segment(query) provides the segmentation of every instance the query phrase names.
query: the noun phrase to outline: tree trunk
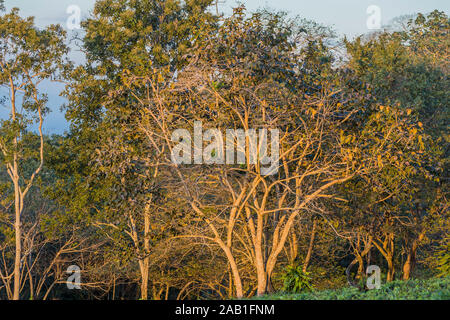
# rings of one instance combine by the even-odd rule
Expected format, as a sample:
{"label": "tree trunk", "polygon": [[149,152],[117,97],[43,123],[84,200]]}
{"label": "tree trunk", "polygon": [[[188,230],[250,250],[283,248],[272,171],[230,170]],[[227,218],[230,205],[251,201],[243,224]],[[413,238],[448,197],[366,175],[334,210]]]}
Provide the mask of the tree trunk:
{"label": "tree trunk", "polygon": [[388,282],[394,280],[395,269],[394,260],[395,245],[394,240],[394,235],[395,234],[391,233],[386,235],[383,242],[380,241],[382,240],[375,241],[373,242],[374,244],[385,259],[386,260],[388,265],[387,280]]}
{"label": "tree trunk", "polygon": [[297,237],[295,231],[293,229],[292,236],[289,240],[289,249],[288,256],[289,262],[292,266],[294,264],[296,259],[298,255],[298,246]]}
{"label": "tree trunk", "polygon": [[415,252],[414,254],[410,251],[408,254],[407,260],[406,261],[403,267],[403,280],[409,280],[413,267],[414,269],[415,261],[415,257],[412,255],[415,255]]}
{"label": "tree trunk", "polygon": [[242,298],[243,296],[243,291],[242,284],[238,268],[230,249],[230,248],[225,246],[222,241],[222,245],[218,244],[222,247],[222,249],[225,253],[230,264],[231,269],[232,271],[236,292],[236,297],[238,298]]}
{"label": "tree trunk", "polygon": [[[18,137],[16,136],[13,141],[14,149],[11,177],[13,181],[14,186],[15,208],[15,221],[14,225],[15,229],[15,252],[14,275],[14,283],[13,300],[20,300],[20,289],[21,275],[20,268],[22,252],[21,241],[21,222],[22,200],[20,187],[19,183],[18,160],[17,148],[18,144]],[[12,79],[10,75],[11,97],[11,109],[12,121],[16,120],[15,92],[15,87]]]}
{"label": "tree trunk", "polygon": [[354,283],[353,282],[351,278],[351,270],[353,266],[357,263],[358,263],[358,271],[357,276],[361,279],[364,275],[364,264],[363,259],[366,255],[370,253],[372,246],[372,236],[369,236],[367,241],[364,244],[364,249],[360,254],[359,249],[359,243],[357,247],[354,247],[354,253],[355,257],[346,269],[345,273],[346,273],[348,284],[352,286],[356,287],[359,285]]}
{"label": "tree trunk", "polygon": [[303,268],[303,272],[306,272],[309,265],[312,254],[314,244],[316,229],[317,220],[315,219],[314,218],[311,234],[310,241],[308,250],[304,263]]}
{"label": "tree trunk", "polygon": [[424,233],[421,233],[418,238],[414,241],[408,253],[407,259],[403,267],[403,280],[409,280],[412,273],[415,267],[416,261],[416,253],[420,240],[421,242],[424,236]]}
{"label": "tree trunk", "polygon": [[150,250],[150,237],[150,202],[148,202],[144,210],[144,252],[145,256],[142,262],[141,273],[141,300],[147,300],[148,298],[149,271],[150,257],[149,258]]}
{"label": "tree trunk", "polygon": [[141,299],[144,300],[148,300],[148,281],[149,283],[148,260],[150,258],[146,257],[141,263],[142,264],[141,271]]}
{"label": "tree trunk", "polygon": [[263,253],[263,230],[264,220],[262,215],[258,213],[257,228],[256,240],[255,247],[255,259],[257,274],[257,295],[260,296],[264,295],[266,293],[267,285],[267,274],[265,268]]}
{"label": "tree trunk", "polygon": [[[14,182],[15,194],[15,253],[14,276],[14,289],[13,300],[19,300],[20,296],[20,290],[21,274],[20,269],[22,252],[21,243],[21,219],[20,198],[18,181],[18,177]],[[16,175],[16,167],[14,173]]]}
{"label": "tree trunk", "polygon": [[260,296],[264,295],[267,291],[267,275],[264,269],[264,266],[260,267],[257,267],[257,295]]}
{"label": "tree trunk", "polygon": [[[21,222],[22,200],[19,182],[19,175],[18,170],[17,155],[16,150],[14,153],[12,178],[13,178],[15,201],[15,252],[14,275],[14,289],[13,300],[20,300],[20,292],[21,274],[20,269],[22,253],[21,238],[22,237]],[[18,143],[16,138],[14,138],[14,147],[16,147]],[[15,111],[13,107],[13,119],[15,119]]]}
{"label": "tree trunk", "polygon": [[268,293],[272,293],[276,290],[275,289],[272,282],[272,275],[271,273],[267,273],[267,291]]}
{"label": "tree trunk", "polygon": [[389,282],[394,280],[394,276],[395,270],[393,261],[393,257],[391,256],[387,256],[386,259],[388,264],[387,281]]}

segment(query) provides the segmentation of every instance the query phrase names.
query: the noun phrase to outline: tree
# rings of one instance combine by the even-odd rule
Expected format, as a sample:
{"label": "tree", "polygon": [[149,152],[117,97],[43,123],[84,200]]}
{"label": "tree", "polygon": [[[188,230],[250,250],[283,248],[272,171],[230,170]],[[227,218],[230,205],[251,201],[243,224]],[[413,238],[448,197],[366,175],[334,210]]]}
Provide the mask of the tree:
{"label": "tree", "polygon": [[[142,165],[143,152],[149,151],[145,156],[153,155],[157,158],[157,151],[148,149],[143,143],[143,139],[135,134],[141,115],[140,107],[135,98],[127,94],[121,94],[123,86],[122,77],[126,71],[139,75],[157,72],[166,81],[170,81],[183,64],[185,52],[191,45],[199,29],[215,20],[212,14],[207,12],[212,0],[199,0],[183,2],[170,0],[150,1],[139,1],[123,0],[119,1],[103,0],[96,3],[92,16],[82,24],[86,32],[83,43],[88,62],[69,75],[70,81],[65,93],[69,101],[66,107],[67,117],[72,122],[72,131],[69,144],[78,151],[70,150],[74,156],[75,167],[82,167],[83,173],[74,172],[77,176],[76,182],[87,203],[81,204],[79,196],[73,197],[66,194],[65,198],[69,200],[68,207],[81,208],[87,215],[94,214],[92,224],[99,228],[99,233],[110,238],[118,254],[128,257],[132,264],[137,262],[140,276],[141,298],[148,299],[150,252],[154,241],[161,237],[163,225],[153,224],[157,220],[151,216],[161,216],[163,196],[160,190],[161,178],[157,167],[146,167]],[[70,175],[65,174],[69,183],[74,183]]]}
{"label": "tree", "polygon": [[[64,68],[64,56],[68,50],[64,43],[65,33],[60,27],[52,25],[44,30],[35,29],[33,18],[22,19],[18,14],[18,9],[14,8],[10,13],[3,15],[0,19],[0,66],[1,70],[0,81],[0,86],[8,89],[9,119],[2,121],[1,128],[0,148],[2,153],[1,162],[5,167],[11,181],[11,190],[14,194],[14,206],[12,220],[14,227],[15,249],[14,267],[12,272],[14,276],[13,290],[8,290],[12,299],[19,299],[23,280],[22,271],[24,253],[22,249],[23,229],[21,221],[26,197],[34,183],[37,176],[41,171],[44,163],[44,138],[42,129],[44,116],[47,111],[45,94],[41,94],[40,84],[47,80],[55,80]],[[38,125],[37,145],[33,143],[37,136],[28,130],[34,122]],[[10,278],[7,274],[2,276],[3,280]],[[34,168],[30,169],[30,163],[34,163]],[[9,286],[9,281],[5,284]]]}
{"label": "tree", "polygon": [[[261,12],[244,19],[243,8],[238,8],[230,19],[225,19],[216,33],[207,33],[191,54],[190,64],[178,73],[176,82],[165,86],[154,76],[141,77],[130,74],[125,77],[126,91],[135,96],[146,112],[140,129],[148,138],[148,144],[160,146],[160,150],[167,150],[163,165],[172,171],[168,189],[184,191],[183,202],[191,208],[192,218],[197,224],[186,237],[200,238],[214,243],[223,251],[232,271],[236,296],[241,297],[252,289],[243,284],[240,266],[247,263],[253,266],[258,296],[266,293],[270,288],[272,275],[297,218],[320,208],[326,200],[340,200],[334,192],[339,185],[379,169],[380,159],[389,155],[397,140],[414,142],[416,137],[394,120],[398,114],[379,112],[362,126],[355,128],[354,136],[343,132],[356,110],[351,109],[353,102],[341,93],[339,79],[334,77],[331,55],[321,41],[313,40],[301,51],[295,41],[301,38],[291,30],[303,30],[283,19],[283,15]],[[248,130],[254,128],[278,128],[281,133],[280,139],[272,138],[280,146],[272,175],[265,174],[259,161],[251,161],[251,144],[249,136],[245,138],[245,162],[239,165],[225,164],[220,147],[212,143],[201,156],[208,166],[193,167],[171,163],[171,156],[177,141],[172,141],[171,130],[192,126],[189,121],[204,121],[204,127],[217,128],[222,133],[228,128]],[[260,140],[256,148],[257,154],[268,156],[268,150],[261,149]],[[138,95],[141,87],[149,88],[146,95]],[[183,136],[183,143],[190,143],[190,139]],[[147,167],[155,162],[147,160]],[[274,146],[270,155],[275,156]],[[378,137],[380,129],[384,136]]]}
{"label": "tree", "polygon": [[[379,211],[387,220],[382,223],[383,227],[391,230],[391,237],[398,237],[402,232],[400,243],[396,244],[394,240],[380,243],[375,240],[374,244],[387,259],[391,269],[389,279],[393,278],[394,258],[394,246],[401,246],[405,255],[403,270],[403,278],[408,280],[414,268],[416,252],[418,247],[433,229],[430,214],[441,188],[446,189],[446,172],[448,165],[448,145],[446,120],[448,116],[448,110],[446,106],[448,99],[448,66],[444,47],[448,41],[447,37],[449,24],[448,16],[441,12],[435,11],[426,16],[420,14],[414,19],[410,19],[401,31],[383,32],[365,40],[359,38],[352,42],[346,42],[346,47],[350,55],[349,70],[366,90],[368,99],[364,103],[370,105],[375,104],[390,105],[403,110],[417,119],[416,130],[420,131],[418,145],[407,151],[410,155],[416,154],[413,168],[402,166],[399,156],[387,162],[395,163],[395,167],[387,167],[372,178],[374,203],[370,205],[370,212]],[[364,199],[369,199],[367,189],[363,189],[361,195],[363,199],[358,203],[365,203]],[[388,242],[392,248],[388,250]]]}

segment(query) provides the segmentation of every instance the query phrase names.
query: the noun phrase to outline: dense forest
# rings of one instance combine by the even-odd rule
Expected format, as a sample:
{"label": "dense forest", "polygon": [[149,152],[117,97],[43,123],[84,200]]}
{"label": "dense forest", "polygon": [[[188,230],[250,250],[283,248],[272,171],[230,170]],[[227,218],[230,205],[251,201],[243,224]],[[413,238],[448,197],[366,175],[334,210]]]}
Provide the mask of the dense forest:
{"label": "dense forest", "polygon": [[[72,40],[60,24],[37,29],[33,18],[21,17],[17,8],[7,12],[0,0],[0,104],[9,113],[0,123],[0,300],[35,299],[214,299],[247,298],[280,292],[303,294],[312,290],[363,290],[369,264],[379,266],[383,285],[401,280],[436,281],[450,274],[449,163],[449,17],[443,12],[435,11],[397,20],[394,25],[351,39],[338,37],[332,29],[312,21],[269,10],[247,11],[244,6],[236,7],[231,15],[217,15],[213,0],[97,0],[91,15],[81,23],[82,31]],[[210,143],[227,130],[269,130],[277,146],[275,168],[268,174],[262,174],[269,157],[256,162],[246,148],[240,163],[224,162],[219,144]],[[63,82],[65,103],[61,108],[71,126],[64,135],[44,135],[46,114],[59,106],[50,105],[45,88]],[[200,122],[206,132],[199,144],[194,141],[194,163],[173,161],[175,152],[182,151],[184,160],[191,160],[191,138],[174,138],[173,132],[193,133]],[[81,64],[69,60],[71,50],[80,50],[85,58]],[[80,284],[70,288],[69,277],[80,270]],[[245,135],[244,144],[248,148],[251,139]]]}

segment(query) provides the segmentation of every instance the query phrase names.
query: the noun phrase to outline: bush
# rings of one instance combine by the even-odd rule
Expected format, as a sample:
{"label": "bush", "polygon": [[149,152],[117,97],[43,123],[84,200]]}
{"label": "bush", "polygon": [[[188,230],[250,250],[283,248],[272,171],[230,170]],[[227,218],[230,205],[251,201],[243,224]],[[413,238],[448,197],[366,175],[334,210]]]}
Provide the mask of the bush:
{"label": "bush", "polygon": [[380,289],[364,291],[353,287],[347,287],[335,290],[321,290],[323,291],[314,290],[310,292],[304,292],[293,294],[280,293],[261,297],[259,299],[282,300],[450,300],[450,276],[443,278],[435,278],[426,280],[422,280],[394,281],[382,285]]}
{"label": "bush", "polygon": [[281,276],[283,283],[283,291],[287,293],[299,293],[303,291],[312,290],[313,288],[311,284],[311,279],[308,272],[303,272],[301,265],[288,265],[285,269]]}

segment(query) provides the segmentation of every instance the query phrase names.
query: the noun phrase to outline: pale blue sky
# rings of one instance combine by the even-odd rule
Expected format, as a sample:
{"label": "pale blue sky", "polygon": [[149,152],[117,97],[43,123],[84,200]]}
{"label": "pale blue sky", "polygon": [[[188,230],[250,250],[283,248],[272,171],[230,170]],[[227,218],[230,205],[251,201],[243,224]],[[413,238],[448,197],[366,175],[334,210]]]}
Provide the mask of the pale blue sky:
{"label": "pale blue sky", "polygon": [[[393,18],[397,16],[421,12],[425,13],[437,9],[444,11],[448,14],[450,10],[450,0],[317,0],[313,1],[309,0],[277,0],[273,1],[261,0],[241,0],[250,10],[252,10],[263,7],[285,10],[295,15],[300,15],[305,18],[311,19],[329,25],[334,25],[337,31],[351,36],[357,34],[366,32],[367,7],[371,5],[378,5],[381,9],[383,23],[386,23]],[[42,25],[55,22],[64,23],[67,18],[66,9],[71,5],[77,5],[81,8],[83,15],[88,15],[96,0],[5,0],[7,8],[18,7],[21,9],[23,15],[31,15],[36,16],[38,24]],[[222,0],[221,9],[227,11],[238,3],[233,0]]]}
{"label": "pale blue sky", "polygon": [[[286,11],[293,15],[299,15],[304,18],[311,19],[333,27],[340,34],[352,37],[369,31],[366,26],[367,16],[366,10],[371,5],[376,5],[380,7],[382,24],[387,24],[391,19],[403,15],[408,15],[420,12],[425,13],[438,9],[449,14],[450,10],[450,0],[314,0],[277,0],[273,1],[259,0],[242,0],[249,10],[253,10],[264,7]],[[69,14],[65,12],[70,5],[79,5],[83,16],[88,16],[96,0],[6,0],[5,3],[8,10],[13,7],[19,7],[23,16],[35,16],[38,25],[42,26],[52,23],[61,23],[65,26]],[[57,93],[58,87],[49,89],[52,113],[48,117],[46,123],[46,133],[61,133],[67,129],[67,124],[59,110],[59,106],[62,102]],[[238,2],[234,0],[222,0],[221,11],[230,12],[232,7],[236,6]],[[4,113],[0,111],[0,117]]]}

